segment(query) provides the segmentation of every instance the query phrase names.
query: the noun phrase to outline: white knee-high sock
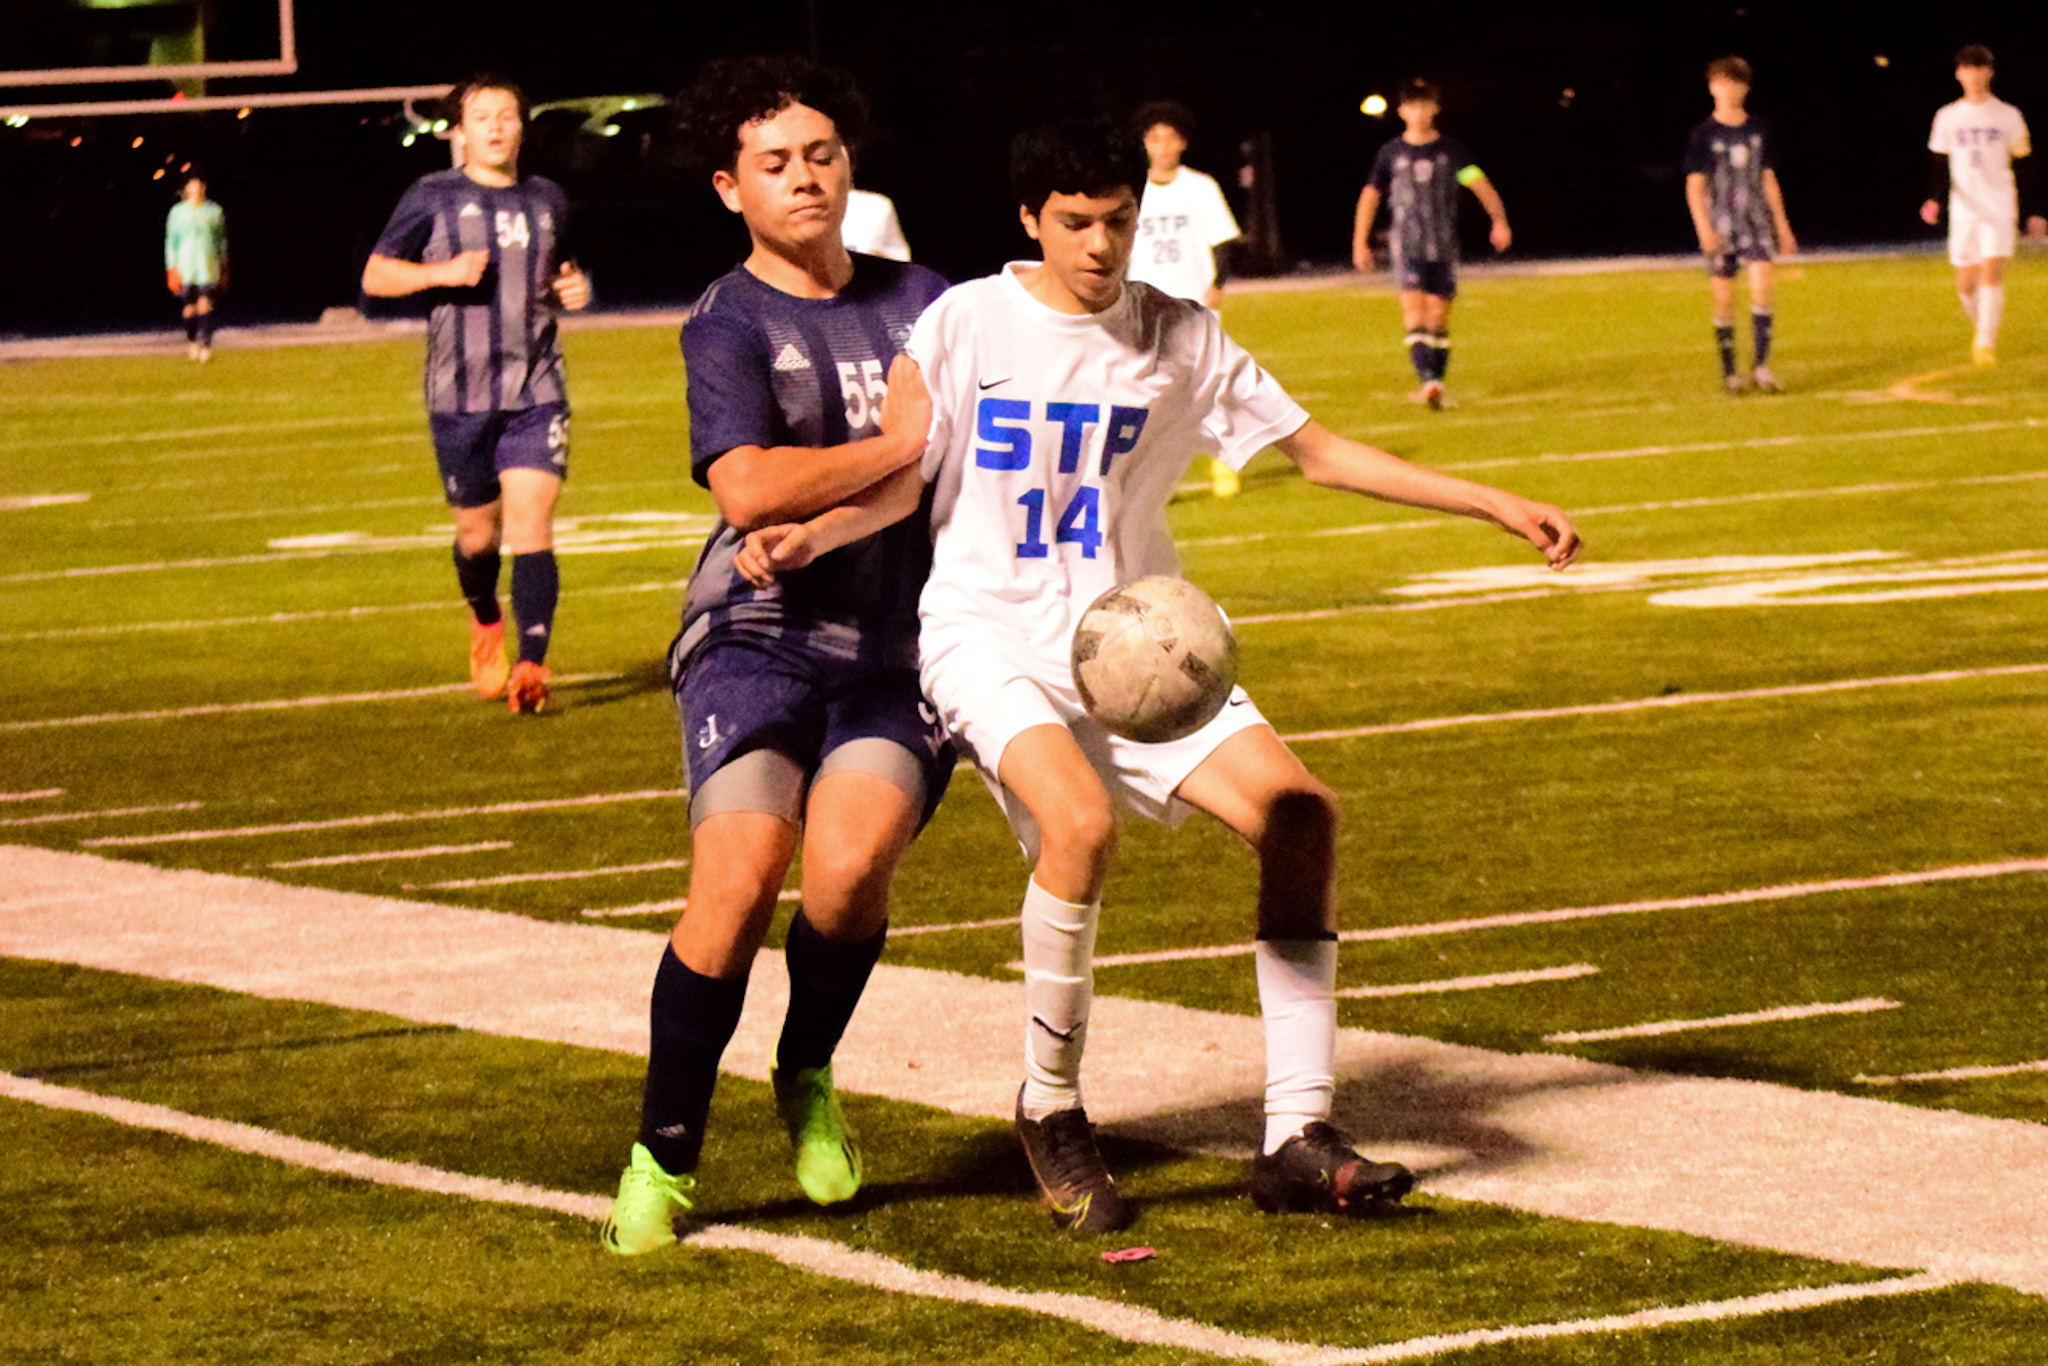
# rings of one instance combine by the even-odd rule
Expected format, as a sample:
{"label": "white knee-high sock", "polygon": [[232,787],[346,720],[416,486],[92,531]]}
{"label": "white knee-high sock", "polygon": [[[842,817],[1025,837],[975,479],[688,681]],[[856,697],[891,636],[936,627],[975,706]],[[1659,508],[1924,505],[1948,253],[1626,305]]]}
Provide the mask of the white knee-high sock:
{"label": "white knee-high sock", "polygon": [[1976,346],[1995,347],[2002,317],[2005,291],[2002,284],[1982,284],[1978,287],[1975,320],[1976,329],[1975,340]]}
{"label": "white knee-high sock", "polygon": [[1964,291],[1959,289],[1957,295],[1960,305],[1968,320],[1974,327],[1977,321],[1978,314],[1977,293],[1975,289]]}
{"label": "white knee-high sock", "polygon": [[1266,1125],[1263,1151],[1269,1154],[1312,1122],[1328,1118],[1333,1100],[1336,1015],[1334,992],[1339,947],[1335,940],[1261,940],[1255,946],[1256,973],[1265,1033],[1267,1076],[1265,1101]]}
{"label": "white knee-high sock", "polygon": [[1081,1105],[1079,1082],[1092,994],[1092,959],[1100,906],[1068,903],[1043,890],[1034,880],[1028,884],[1021,911],[1027,1012],[1022,1110],[1033,1121]]}

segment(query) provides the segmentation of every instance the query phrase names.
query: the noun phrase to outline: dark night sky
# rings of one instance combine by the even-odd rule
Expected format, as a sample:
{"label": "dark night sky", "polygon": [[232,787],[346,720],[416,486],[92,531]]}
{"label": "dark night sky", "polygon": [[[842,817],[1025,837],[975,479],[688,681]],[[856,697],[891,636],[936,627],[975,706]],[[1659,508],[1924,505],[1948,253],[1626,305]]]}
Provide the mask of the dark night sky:
{"label": "dark night sky", "polygon": [[[1917,240],[1927,120],[1955,91],[1948,58],[1963,41],[1985,41],[2001,53],[2000,94],[2048,121],[2048,53],[2041,52],[2038,3],[1889,7],[1777,4],[1354,5],[1341,14],[1296,1],[1179,10],[1165,28],[1156,1],[1031,9],[913,0],[884,5],[776,0],[721,6],[610,0],[579,7],[474,7],[381,0],[297,0],[301,75],[215,90],[439,83],[484,66],[509,69],[542,98],[674,89],[703,59],[728,51],[803,50],[813,43],[864,81],[879,125],[860,162],[862,182],[894,195],[918,256],[958,279],[1024,250],[1002,182],[1007,140],[1018,128],[1055,112],[1090,109],[1122,116],[1148,98],[1186,101],[1203,122],[1188,160],[1230,182],[1243,138],[1268,136],[1285,266],[1338,263],[1347,252],[1351,203],[1374,150],[1399,124],[1360,115],[1359,98],[1421,73],[1445,88],[1443,125],[1469,144],[1506,199],[1523,257],[1684,250],[1691,244],[1677,168],[1686,132],[1709,108],[1700,71],[1710,57],[1739,51],[1759,70],[1751,107],[1779,125],[1788,208],[1803,243],[1814,246]],[[179,115],[0,131],[0,170],[22,191],[0,208],[0,259],[11,273],[0,331],[126,325],[157,313],[156,239],[173,190],[146,177],[161,147],[209,166],[236,239],[238,309],[251,316],[310,317],[326,304],[350,302],[361,257],[405,181],[446,162],[437,146],[400,151],[388,108],[233,116]],[[680,301],[733,260],[743,240],[698,178],[675,169],[657,114],[609,140],[536,128],[527,167],[563,178],[581,215],[584,257],[609,302]]]}

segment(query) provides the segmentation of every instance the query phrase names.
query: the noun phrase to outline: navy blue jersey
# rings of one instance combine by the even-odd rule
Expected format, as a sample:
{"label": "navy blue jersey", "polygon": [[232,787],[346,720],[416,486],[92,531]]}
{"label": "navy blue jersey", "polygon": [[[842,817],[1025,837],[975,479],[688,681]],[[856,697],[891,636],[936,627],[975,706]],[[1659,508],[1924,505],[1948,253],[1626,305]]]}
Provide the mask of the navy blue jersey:
{"label": "navy blue jersey", "polygon": [[1710,221],[1723,240],[1723,251],[1770,250],[1776,244],[1772,219],[1763,186],[1764,171],[1776,169],[1775,138],[1766,122],[1751,115],[1741,125],[1726,125],[1711,117],[1696,125],[1689,140],[1683,168],[1686,175],[1701,174],[1708,179]]}
{"label": "navy blue jersey", "polygon": [[1370,182],[1386,202],[1390,216],[1389,247],[1398,262],[1456,262],[1458,255],[1458,191],[1480,175],[1467,150],[1455,140],[1441,135],[1426,144],[1410,144],[1403,138],[1392,139],[1378,151]]}
{"label": "navy blue jersey", "polygon": [[458,169],[425,175],[406,191],[372,251],[380,256],[425,263],[441,262],[474,248],[490,251],[490,265],[476,286],[431,290],[426,385],[427,409],[436,414],[484,413],[566,401],[562,360],[556,333],[557,307],[550,290],[559,262],[568,258],[562,243],[567,224],[566,198],[558,185],[542,177],[529,177],[506,189],[480,185]]}
{"label": "navy blue jersey", "polygon": [[[708,487],[710,467],[728,451],[740,446],[829,448],[876,435],[889,363],[903,350],[917,316],[947,287],[943,278],[925,267],[856,255],[852,281],[831,299],[804,299],[785,294],[738,267],[714,283],[695,305],[680,338],[687,373],[693,478]],[[917,599],[931,562],[928,517],[921,513],[824,556],[766,589],[755,589],[733,567],[742,532],[721,521],[703,549],[686,598],[679,654],[686,654],[721,625],[802,639],[820,653],[849,660],[916,667]]]}

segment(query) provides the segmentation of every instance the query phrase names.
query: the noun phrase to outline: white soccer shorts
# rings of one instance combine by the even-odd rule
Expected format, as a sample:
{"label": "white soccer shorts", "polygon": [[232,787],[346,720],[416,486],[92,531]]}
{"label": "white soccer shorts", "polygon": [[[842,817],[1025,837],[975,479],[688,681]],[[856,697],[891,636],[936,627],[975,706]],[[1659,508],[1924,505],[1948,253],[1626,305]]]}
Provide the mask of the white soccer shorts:
{"label": "white soccer shorts", "polygon": [[1219,716],[1188,737],[1161,744],[1144,744],[1117,737],[1088,715],[1064,663],[1055,669],[977,638],[943,642],[928,632],[922,641],[924,690],[951,734],[975,762],[1029,857],[1037,857],[1037,830],[1024,804],[1002,786],[997,775],[1003,751],[1018,734],[1037,725],[1060,724],[1068,729],[1113,797],[1145,818],[1171,826],[1181,823],[1194,808],[1173,795],[1174,789],[1232,734],[1268,722],[1242,688],[1235,688]]}
{"label": "white soccer shorts", "polygon": [[1949,258],[1953,266],[1966,267],[1981,265],[1986,259],[2009,258],[2014,254],[2016,242],[2016,219],[2011,217],[1997,218],[1981,217],[1951,204],[1949,242]]}

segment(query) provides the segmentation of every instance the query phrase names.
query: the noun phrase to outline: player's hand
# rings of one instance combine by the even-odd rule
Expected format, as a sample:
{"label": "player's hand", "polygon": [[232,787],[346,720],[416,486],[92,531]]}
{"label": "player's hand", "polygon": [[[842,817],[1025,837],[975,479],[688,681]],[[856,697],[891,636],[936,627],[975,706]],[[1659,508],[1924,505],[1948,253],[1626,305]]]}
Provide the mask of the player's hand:
{"label": "player's hand", "polygon": [[2037,242],[2048,241],[2048,218],[2040,215],[2033,215],[2026,220],[2026,235],[2029,240]]}
{"label": "player's hand", "polygon": [[463,252],[442,263],[440,284],[450,287],[467,287],[476,285],[482,278],[489,264],[490,255],[488,250],[481,248]]}
{"label": "player's hand", "polygon": [[167,285],[170,293],[174,295],[180,295],[183,291],[183,283],[181,273],[175,268],[169,268],[166,272]]}
{"label": "player's hand", "polygon": [[1372,273],[1372,260],[1369,247],[1362,244],[1356,244],[1353,249],[1352,256],[1352,263],[1354,270],[1360,273]]}
{"label": "player's hand", "polygon": [[1512,232],[1506,220],[1495,220],[1489,234],[1489,241],[1496,252],[1505,252],[1512,244]]}
{"label": "player's hand", "polygon": [[1938,225],[1940,217],[1940,205],[1936,200],[1930,199],[1921,204],[1919,215],[1922,221],[1930,226]]}
{"label": "player's hand", "polygon": [[908,465],[922,456],[933,418],[933,406],[918,365],[908,355],[900,354],[892,362],[886,378],[886,393],[877,421],[884,435],[901,438],[912,444],[912,451],[903,464]]}
{"label": "player's hand", "polygon": [[1707,229],[1700,233],[1699,238],[1702,252],[1709,257],[1719,255],[1723,250],[1723,240],[1717,230]]}
{"label": "player's hand", "polygon": [[1501,525],[1511,533],[1523,537],[1543,553],[1551,569],[1560,571],[1573,563],[1582,549],[1582,540],[1567,514],[1557,507],[1511,496],[1508,505],[1499,515]]}
{"label": "player's hand", "polygon": [[1787,257],[1796,256],[1798,252],[1798,246],[1795,236],[1788,227],[1780,233],[1778,245],[1779,255]]}
{"label": "player's hand", "polygon": [[803,568],[814,559],[809,527],[801,523],[785,523],[758,529],[749,533],[743,540],[734,560],[736,570],[756,588],[770,587],[780,573]]}
{"label": "player's hand", "polygon": [[588,279],[573,262],[565,261],[560,264],[557,276],[551,284],[551,289],[562,308],[571,311],[581,310],[589,303],[591,295]]}

